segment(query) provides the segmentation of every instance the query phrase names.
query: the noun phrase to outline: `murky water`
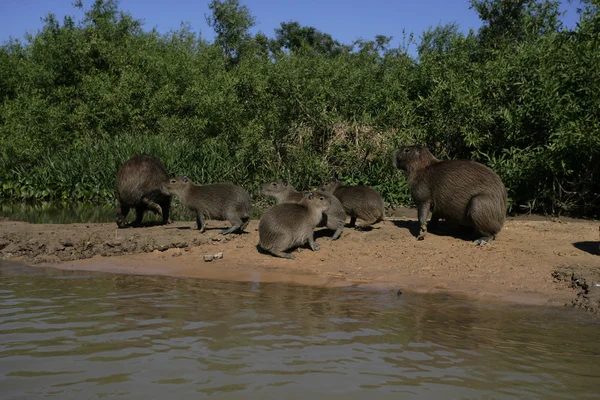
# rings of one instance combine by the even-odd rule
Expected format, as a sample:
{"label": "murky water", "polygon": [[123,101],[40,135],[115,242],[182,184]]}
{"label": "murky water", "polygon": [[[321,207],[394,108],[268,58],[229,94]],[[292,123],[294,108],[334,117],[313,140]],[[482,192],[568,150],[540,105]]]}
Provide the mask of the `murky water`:
{"label": "murky water", "polygon": [[183,279],[82,274],[33,269],[35,273],[5,264],[0,269],[0,395],[1,399],[70,398],[194,398],[212,395],[217,398],[354,399],[551,398],[600,398],[600,321],[581,311],[473,303],[454,297],[377,292],[346,288],[328,289],[280,284],[240,283]]}

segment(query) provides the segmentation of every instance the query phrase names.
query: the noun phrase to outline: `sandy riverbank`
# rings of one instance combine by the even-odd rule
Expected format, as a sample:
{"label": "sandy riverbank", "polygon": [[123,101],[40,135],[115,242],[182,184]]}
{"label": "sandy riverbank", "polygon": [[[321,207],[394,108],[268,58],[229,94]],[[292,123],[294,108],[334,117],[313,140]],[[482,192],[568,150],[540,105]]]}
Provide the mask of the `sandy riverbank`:
{"label": "sandy riverbank", "polygon": [[[117,230],[115,224],[48,224],[40,225],[4,220],[0,222],[0,252],[3,259],[63,269],[98,271],[117,273],[163,275],[214,279],[280,281],[321,285],[366,285],[422,292],[439,291],[458,292],[486,298],[540,304],[570,304],[598,312],[600,285],[600,257],[598,253],[599,225],[597,221],[553,220],[542,218],[510,218],[496,241],[480,248],[464,238],[452,236],[453,231],[443,224],[438,234],[430,233],[424,241],[415,240],[416,212],[409,210],[402,216],[385,221],[368,233],[346,228],[336,243],[320,238],[321,251],[301,250],[295,260],[280,259],[259,253],[256,248],[258,221],[252,221],[246,234],[223,237],[217,232],[228,224],[211,221],[205,234],[192,229],[193,222],[178,222],[172,225]],[[204,255],[223,253],[223,258],[205,262]],[[317,235],[327,235],[329,231],[322,230]]]}

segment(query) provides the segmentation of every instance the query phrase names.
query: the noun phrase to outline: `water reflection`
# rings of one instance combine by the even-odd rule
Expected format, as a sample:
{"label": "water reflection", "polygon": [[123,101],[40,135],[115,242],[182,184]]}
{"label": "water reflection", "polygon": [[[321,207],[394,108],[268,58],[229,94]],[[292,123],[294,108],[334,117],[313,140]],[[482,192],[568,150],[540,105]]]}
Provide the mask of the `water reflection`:
{"label": "water reflection", "polygon": [[[48,202],[28,202],[0,201],[0,217],[5,217],[15,221],[22,221],[31,223],[48,224],[89,223],[99,223],[114,222],[115,216],[115,206],[111,204],[99,204],[82,202],[76,203]],[[193,219],[191,213],[180,205],[177,201],[174,200],[171,215],[173,220],[181,220],[190,221]],[[160,221],[160,219],[151,212],[147,212],[144,217],[144,221]],[[132,210],[128,217],[131,222],[135,219],[135,214]]]}
{"label": "water reflection", "polygon": [[457,297],[412,295],[397,296],[390,292],[372,292],[346,288],[326,289],[293,285],[204,281],[185,279],[77,274],[16,274],[6,267],[0,277],[0,385],[4,398],[33,398],[46,395],[88,397],[121,395],[127,398],[219,394],[226,398],[254,398],[275,397],[362,398],[366,395],[429,398],[597,398],[600,373],[599,323],[583,313],[525,307],[473,304]]}

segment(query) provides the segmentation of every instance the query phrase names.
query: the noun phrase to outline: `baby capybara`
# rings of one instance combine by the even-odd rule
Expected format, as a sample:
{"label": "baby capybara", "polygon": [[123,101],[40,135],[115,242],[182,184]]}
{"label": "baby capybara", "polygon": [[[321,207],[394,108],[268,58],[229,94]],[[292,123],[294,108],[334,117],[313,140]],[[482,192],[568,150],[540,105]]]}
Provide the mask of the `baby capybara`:
{"label": "baby capybara", "polygon": [[230,228],[222,230],[221,234],[225,235],[235,232],[242,232],[247,226],[249,222],[252,207],[251,200],[247,192],[241,187],[233,184],[223,183],[200,185],[195,184],[186,176],[181,176],[169,180],[163,184],[162,189],[165,193],[178,196],[182,205],[195,212],[196,216],[197,229],[204,233],[205,229],[205,219],[214,220],[226,220],[230,222],[232,226]]}
{"label": "baby capybara", "polygon": [[317,251],[321,248],[314,239],[314,229],[320,221],[323,213],[327,211],[330,204],[330,198],[313,192],[308,192],[299,203],[281,203],[274,206],[264,212],[259,223],[259,246],[264,250],[276,256],[285,258],[294,259],[294,255],[285,251],[308,242],[313,251]]}
{"label": "baby capybara", "polygon": [[440,218],[458,222],[462,225],[472,226],[481,237],[474,242],[480,246],[493,239],[503,226],[508,203],[506,189],[500,177],[493,171],[483,164],[468,160],[448,160],[442,161],[434,157],[426,147],[418,146],[407,146],[397,150],[394,155],[394,166],[405,172],[412,197],[418,208],[418,216],[420,227],[419,241],[425,238],[427,230],[426,224],[430,206],[433,205],[433,212],[431,220],[431,227],[435,226]]}
{"label": "baby capybara", "polygon": [[[324,226],[334,231],[333,235],[327,240],[337,240],[341,234],[343,230],[346,218],[346,213],[340,201],[335,196],[321,192],[316,193],[321,195],[328,196],[331,203],[327,211],[323,215],[322,221],[316,226]],[[278,204],[285,202],[290,203],[297,203],[303,200],[304,193],[295,190],[287,181],[281,179],[262,184],[260,187],[261,192],[265,195],[276,199]]]}
{"label": "baby capybara", "polygon": [[116,180],[116,191],[118,203],[116,215],[116,223],[119,228],[128,227],[127,216],[131,208],[135,208],[136,214],[134,225],[141,225],[145,211],[149,210],[162,217],[163,224],[170,223],[169,213],[171,197],[161,191],[161,184],[170,177],[163,162],[156,157],[151,155],[140,154],[132,157],[119,168]]}
{"label": "baby capybara", "polygon": [[[356,226],[357,229],[364,229],[384,219],[384,204],[381,195],[375,190],[366,186],[344,186],[339,179],[335,178],[322,184],[320,191],[329,194],[333,194],[341,202],[346,214],[350,216],[350,227]],[[356,225],[357,218],[363,220],[362,224]]]}

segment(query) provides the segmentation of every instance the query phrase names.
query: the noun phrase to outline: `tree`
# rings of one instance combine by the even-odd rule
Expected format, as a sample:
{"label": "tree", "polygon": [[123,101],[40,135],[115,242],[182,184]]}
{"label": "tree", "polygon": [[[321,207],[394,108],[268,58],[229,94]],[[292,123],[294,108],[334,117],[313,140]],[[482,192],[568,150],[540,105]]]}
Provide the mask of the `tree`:
{"label": "tree", "polygon": [[213,28],[216,34],[215,42],[221,49],[231,64],[237,64],[241,57],[244,47],[251,41],[250,28],[255,25],[255,20],[246,6],[240,6],[239,0],[212,0],[208,7],[212,12],[211,16],[206,16],[207,23]]}

